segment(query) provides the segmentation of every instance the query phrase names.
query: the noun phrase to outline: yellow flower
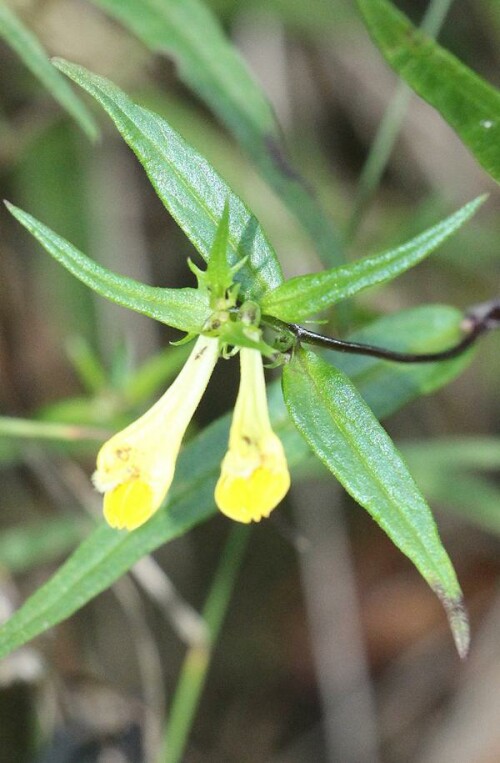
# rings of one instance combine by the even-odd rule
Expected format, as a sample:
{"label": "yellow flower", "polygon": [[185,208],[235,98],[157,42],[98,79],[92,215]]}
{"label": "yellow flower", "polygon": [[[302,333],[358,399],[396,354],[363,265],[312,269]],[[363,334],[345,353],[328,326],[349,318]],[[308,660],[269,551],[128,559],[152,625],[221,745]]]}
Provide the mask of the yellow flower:
{"label": "yellow flower", "polygon": [[173,480],[176,461],[183,436],[204,392],[218,357],[218,339],[200,336],[180,374],[156,404],[141,417],[104,444],[97,457],[97,468],[93,476],[94,486],[104,494],[104,517],[113,528],[132,530],[146,522],[162,503]]}
{"label": "yellow flower", "polygon": [[282,443],[271,428],[268,411],[262,357],[258,350],[244,348],[240,349],[241,381],[230,432],[228,450],[222,462],[221,473],[215,491],[215,498],[218,508],[231,519],[245,523],[266,518],[286,494],[290,485],[290,478]]}

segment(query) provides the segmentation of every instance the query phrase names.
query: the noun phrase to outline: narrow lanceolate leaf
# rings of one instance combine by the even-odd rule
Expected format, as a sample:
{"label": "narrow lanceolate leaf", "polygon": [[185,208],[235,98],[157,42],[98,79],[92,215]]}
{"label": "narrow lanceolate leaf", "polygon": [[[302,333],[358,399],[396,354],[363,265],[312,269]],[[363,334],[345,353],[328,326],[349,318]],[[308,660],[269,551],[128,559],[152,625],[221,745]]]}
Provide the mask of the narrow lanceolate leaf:
{"label": "narrow lanceolate leaf", "polygon": [[[219,474],[221,460],[226,448],[230,417],[226,416],[195,437],[181,452],[173,485],[165,507],[154,515],[150,521],[132,533],[120,533],[103,524],[97,527],[54,576],[31,597],[0,631],[0,658],[69,616],[109,586],[143,556],[213,515],[216,510],[213,498],[213,490]],[[445,373],[445,366],[459,372],[457,361],[406,368],[402,376],[400,366],[375,359],[340,355],[338,361],[350,363],[349,372],[363,394],[368,396],[376,415],[392,413],[421,392],[435,389],[450,380],[452,372]],[[450,308],[433,306],[420,308],[385,318],[372,324],[370,339],[378,342],[389,333],[396,346],[402,350],[411,351],[432,343],[435,334],[439,342],[446,344],[449,335],[458,330],[461,314]],[[276,382],[269,389],[270,410],[273,427],[283,441],[292,471],[310,457],[310,449],[287,415],[279,387]],[[383,394],[374,394],[373,378],[383,387]],[[352,339],[363,339],[358,334]]]}
{"label": "narrow lanceolate leaf", "polygon": [[500,182],[500,92],[482,79],[455,57],[413,26],[406,17],[387,0],[357,0],[370,34],[390,65],[410,86],[420,96],[438,110],[472,152],[477,160],[494,179]]}
{"label": "narrow lanceolate leaf", "polygon": [[339,241],[324,213],[302,179],[290,164],[277,121],[263,92],[253,79],[240,55],[227,38],[214,14],[199,0],[92,0],[95,4],[116,18],[135,34],[154,52],[172,57],[178,66],[180,78],[201,98],[244,147],[268,183],[309,233],[325,263],[331,265],[341,260]]}
{"label": "narrow lanceolate leaf", "polygon": [[356,501],[366,509],[396,545],[411,559],[445,606],[458,650],[461,656],[466,656],[469,640],[468,625],[460,588],[452,565],[442,545],[430,510],[393,443],[348,377],[310,351],[299,350],[284,371],[283,380],[284,397],[290,414],[295,424],[316,455],[339,480]]}
{"label": "narrow lanceolate leaf", "polygon": [[91,115],[81,101],[73,92],[64,79],[52,65],[39,41],[24,25],[19,19],[5,4],[0,3],[0,37],[14,50],[24,63],[60,104],[75,120],[91,139],[95,139],[98,133],[97,127]]}
{"label": "narrow lanceolate leaf", "polygon": [[282,280],[281,269],[276,256],[255,217],[202,156],[190,146],[159,116],[133,103],[120,89],[104,78],[91,73],[82,67],[58,60],[56,66],[93,96],[107,112],[126,141],[144,167],[158,195],[166,207],[203,257],[208,261],[226,200],[229,200],[230,226],[228,241],[229,256],[232,266],[247,256],[247,262],[238,274],[244,296],[248,298],[257,298],[263,292],[278,285]]}
{"label": "narrow lanceolate leaf", "polygon": [[61,237],[27,213],[7,202],[7,207],[13,215],[41,244],[54,258],[85,284],[102,296],[122,306],[136,311],[180,330],[188,332],[199,332],[210,314],[207,298],[201,291],[192,288],[172,289],[147,286],[130,278],[115,274],[90,259]]}
{"label": "narrow lanceolate leaf", "polygon": [[289,322],[300,321],[320,311],[365,289],[391,280],[420,262],[464,224],[484,201],[485,197],[481,196],[470,202],[452,215],[405,244],[377,255],[366,257],[351,264],[312,274],[293,278],[264,295],[261,304],[264,313]]}

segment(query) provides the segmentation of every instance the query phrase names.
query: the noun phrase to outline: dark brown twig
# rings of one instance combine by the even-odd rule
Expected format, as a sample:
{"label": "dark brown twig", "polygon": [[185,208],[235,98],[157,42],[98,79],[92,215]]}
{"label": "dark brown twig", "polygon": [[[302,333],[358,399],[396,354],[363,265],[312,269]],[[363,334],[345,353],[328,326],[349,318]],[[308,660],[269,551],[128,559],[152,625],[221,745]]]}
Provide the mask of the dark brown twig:
{"label": "dark brown twig", "polygon": [[465,314],[462,328],[464,335],[458,343],[444,350],[430,353],[406,353],[366,344],[348,341],[316,333],[294,323],[286,323],[272,317],[264,316],[264,321],[277,330],[281,330],[294,335],[294,344],[306,343],[341,352],[371,356],[400,363],[422,363],[442,361],[458,357],[474,344],[481,335],[490,330],[500,327],[500,298],[471,307]]}

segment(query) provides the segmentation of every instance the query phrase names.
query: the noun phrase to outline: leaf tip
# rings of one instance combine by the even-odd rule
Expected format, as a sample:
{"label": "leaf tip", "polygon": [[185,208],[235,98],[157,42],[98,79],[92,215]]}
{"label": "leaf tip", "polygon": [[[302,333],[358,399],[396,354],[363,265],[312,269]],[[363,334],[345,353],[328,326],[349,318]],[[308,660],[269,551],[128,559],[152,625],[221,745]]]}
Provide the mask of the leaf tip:
{"label": "leaf tip", "polygon": [[471,201],[469,205],[473,207],[474,212],[486,202],[490,195],[487,191],[486,193],[481,194]]}
{"label": "leaf tip", "polygon": [[65,59],[61,57],[51,57],[51,62],[58,70],[63,71],[66,66],[67,66],[69,62]]}
{"label": "leaf tip", "polygon": [[461,659],[465,659],[468,656],[470,644],[470,629],[468,615],[463,599],[461,595],[451,598],[445,594],[442,590],[437,589],[436,592],[441,600],[445,609],[457,651]]}
{"label": "leaf tip", "polygon": [[3,202],[8,211],[15,217],[18,217],[19,208],[4,198]]}
{"label": "leaf tip", "polygon": [[[77,120],[89,140],[94,144],[98,142],[101,136],[99,128],[97,124],[86,108],[79,116]],[[82,67],[63,58],[55,56],[50,59],[53,66],[61,73],[76,81],[75,76],[78,71],[82,69]]]}
{"label": "leaf tip", "polygon": [[51,62],[55,68],[68,77],[76,82],[76,77],[79,71],[83,70],[83,67],[73,62],[67,60],[61,57],[52,57]]}

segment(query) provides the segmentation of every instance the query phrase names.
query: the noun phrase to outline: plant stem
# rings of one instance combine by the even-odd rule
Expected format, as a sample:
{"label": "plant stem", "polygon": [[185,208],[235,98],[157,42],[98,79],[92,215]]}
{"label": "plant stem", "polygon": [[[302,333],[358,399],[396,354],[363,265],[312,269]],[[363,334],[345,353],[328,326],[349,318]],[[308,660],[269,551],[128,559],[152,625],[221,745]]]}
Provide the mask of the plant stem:
{"label": "plant stem", "polygon": [[[353,211],[348,223],[345,238],[347,243],[352,242],[358,230],[364,214],[379,184],[392,152],[406,114],[412,91],[404,82],[400,82],[379,126],[366,161],[362,170],[354,203]],[[431,0],[421,24],[421,30],[434,39],[440,31],[453,0]]]}
{"label": "plant stem", "polygon": [[323,348],[347,353],[370,356],[401,363],[424,363],[441,361],[457,357],[462,354],[474,344],[480,337],[488,331],[500,328],[500,297],[471,307],[465,312],[461,327],[463,334],[462,338],[453,345],[443,350],[425,353],[405,353],[390,349],[341,339],[313,332],[297,324],[284,322],[269,316],[264,316],[266,322],[276,330],[281,330],[285,337],[287,333],[295,338],[290,344],[287,352],[291,351],[294,345],[302,343],[312,344]]}
{"label": "plant stem", "polygon": [[110,433],[102,429],[77,425],[46,422],[10,417],[0,417],[0,436],[4,436],[39,439],[50,439],[71,441],[80,440],[90,440],[101,441],[107,439]]}
{"label": "plant stem", "polygon": [[157,763],[179,763],[182,759],[188,737],[205,683],[212,656],[213,648],[217,640],[229,603],[250,535],[250,525],[236,525],[231,530],[214,577],[202,614],[208,630],[208,638],[202,643],[188,649],[182,667],[170,710],[170,715],[165,734],[163,747]]}

